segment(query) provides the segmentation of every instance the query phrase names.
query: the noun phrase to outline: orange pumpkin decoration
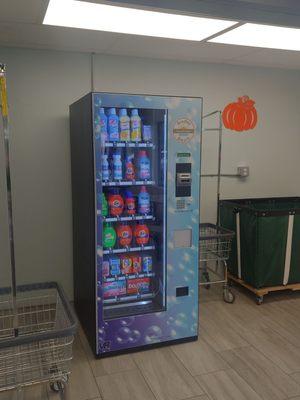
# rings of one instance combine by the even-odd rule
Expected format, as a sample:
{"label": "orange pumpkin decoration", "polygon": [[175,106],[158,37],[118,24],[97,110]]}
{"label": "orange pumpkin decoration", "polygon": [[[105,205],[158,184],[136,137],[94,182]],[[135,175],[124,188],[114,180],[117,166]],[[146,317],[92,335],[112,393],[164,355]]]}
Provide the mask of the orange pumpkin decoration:
{"label": "orange pumpkin decoration", "polygon": [[254,106],[255,102],[247,96],[239,97],[237,102],[228,104],[223,111],[222,116],[223,123],[226,128],[232,130],[241,132],[247,130],[254,129],[257,123],[257,112]]}

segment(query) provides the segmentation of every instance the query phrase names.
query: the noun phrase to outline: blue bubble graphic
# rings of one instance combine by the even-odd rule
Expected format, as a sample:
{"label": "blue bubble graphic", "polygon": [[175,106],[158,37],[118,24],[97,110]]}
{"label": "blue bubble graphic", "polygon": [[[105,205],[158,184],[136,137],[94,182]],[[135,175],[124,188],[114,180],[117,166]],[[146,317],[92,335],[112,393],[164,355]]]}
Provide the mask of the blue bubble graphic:
{"label": "blue bubble graphic", "polygon": [[160,327],[155,325],[153,325],[146,330],[145,337],[145,341],[146,343],[150,343],[157,342],[162,335],[162,331]]}

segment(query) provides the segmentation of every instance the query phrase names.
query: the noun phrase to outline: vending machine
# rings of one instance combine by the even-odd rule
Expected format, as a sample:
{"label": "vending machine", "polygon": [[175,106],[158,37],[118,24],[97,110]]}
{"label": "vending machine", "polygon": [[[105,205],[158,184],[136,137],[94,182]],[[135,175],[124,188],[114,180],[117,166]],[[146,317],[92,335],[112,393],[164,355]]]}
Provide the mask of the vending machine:
{"label": "vending machine", "polygon": [[198,288],[199,200],[201,138],[202,99],[164,96],[105,93],[90,93],[70,106],[73,215],[74,289],[75,306],[83,328],[96,355],[103,356],[155,346],[198,339]]}

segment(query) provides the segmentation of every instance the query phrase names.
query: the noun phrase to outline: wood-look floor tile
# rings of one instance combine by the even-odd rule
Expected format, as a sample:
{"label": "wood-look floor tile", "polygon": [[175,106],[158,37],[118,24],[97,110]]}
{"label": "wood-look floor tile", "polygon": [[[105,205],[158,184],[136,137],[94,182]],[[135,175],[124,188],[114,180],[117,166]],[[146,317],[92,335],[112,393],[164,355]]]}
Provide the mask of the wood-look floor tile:
{"label": "wood-look floor tile", "polygon": [[290,376],[285,373],[277,366],[254,348],[249,346],[220,353],[227,362],[261,397],[265,400],[283,400],[289,397],[300,395],[300,387]]}
{"label": "wood-look floor tile", "polygon": [[172,346],[172,350],[193,376],[216,371],[228,368],[227,364],[211,347],[200,337],[198,341],[189,343]]}
{"label": "wood-look floor tile", "polygon": [[82,329],[80,329],[79,334],[80,340],[95,377],[129,370],[136,369],[136,365],[133,359],[133,355],[131,354],[116,356],[100,359],[101,358],[96,358],[91,349]]}
{"label": "wood-look floor tile", "polygon": [[262,399],[244,379],[238,374],[234,370],[230,369],[211,373],[198,376],[197,379],[210,398],[214,400],[260,400]]}
{"label": "wood-look floor tile", "polygon": [[97,377],[104,375],[136,369],[136,365],[133,360],[132,355],[119,355],[121,356],[116,356],[102,359],[94,360],[90,362],[94,375]]}
{"label": "wood-look floor tile", "polygon": [[297,372],[290,375],[300,386],[300,372]]}
{"label": "wood-look floor tile", "polygon": [[163,348],[139,353],[134,355],[135,362],[136,362],[148,384],[158,400],[180,400],[197,396],[203,394],[203,391],[195,380],[184,367],[182,363],[177,358],[170,348]]}
{"label": "wood-look floor tile", "polygon": [[292,344],[298,347],[300,342],[300,318],[299,303],[298,305],[298,309],[294,309],[294,303],[290,301],[283,301],[285,302],[280,302],[268,304],[263,309],[264,314],[268,315],[269,319],[268,324],[271,328],[282,336],[288,341]]}
{"label": "wood-look floor tile", "polygon": [[207,395],[201,395],[199,396],[191,398],[186,399],[188,400],[210,400]]}
{"label": "wood-look floor tile", "polygon": [[8,391],[4,391],[0,392],[0,400],[16,400],[17,398],[16,392],[14,390],[10,390]]}
{"label": "wood-look floor tile", "polygon": [[46,400],[48,399],[46,387],[44,383],[43,385],[35,385],[27,387],[24,387],[19,394],[19,396],[16,391],[17,390],[12,390],[4,392],[0,392],[0,400]]}
{"label": "wood-look floor tile", "polygon": [[[200,306],[200,336],[216,351],[221,351],[228,350],[248,345],[247,341],[237,332],[234,330],[231,322],[222,311],[216,312],[218,305],[222,302],[211,302],[204,305]],[[235,306],[230,304],[226,304],[226,306]]]}
{"label": "wood-look floor tile", "polygon": [[101,376],[97,378],[97,382],[99,386],[100,390],[102,394],[103,400],[155,400],[155,398],[144,379],[140,371],[136,369],[134,370],[116,373],[114,374]]}
{"label": "wood-look floor tile", "polygon": [[248,342],[260,352],[272,361],[285,372],[289,374],[300,371],[300,348],[293,345],[286,340],[280,335],[271,329],[265,328],[266,329],[261,329],[250,331],[245,332],[245,337]]}
{"label": "wood-look floor tile", "polygon": [[[215,314],[214,318],[218,318],[220,320],[222,315],[239,335],[247,342],[261,352],[270,359],[288,374],[295,372],[300,371],[300,348],[291,343],[277,331],[281,329],[279,323],[281,312],[279,306],[274,304],[275,310],[278,306],[277,312],[271,315],[266,311],[264,311],[264,306],[258,307],[254,304],[242,304],[237,307],[232,307],[230,313],[228,308],[220,303],[214,306],[210,303],[206,308],[207,318],[215,309]],[[215,322],[216,330],[217,327]]]}

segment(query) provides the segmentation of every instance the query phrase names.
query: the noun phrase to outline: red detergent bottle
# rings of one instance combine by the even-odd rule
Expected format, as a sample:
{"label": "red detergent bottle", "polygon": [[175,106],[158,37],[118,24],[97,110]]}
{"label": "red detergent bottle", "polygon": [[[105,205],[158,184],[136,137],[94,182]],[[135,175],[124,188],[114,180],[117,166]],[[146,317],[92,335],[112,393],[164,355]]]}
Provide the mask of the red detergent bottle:
{"label": "red detergent bottle", "polygon": [[122,197],[119,193],[117,189],[114,189],[114,190],[110,192],[108,197],[109,211],[111,216],[119,216],[123,213],[124,207],[124,201]]}
{"label": "red detergent bottle", "polygon": [[135,179],[135,168],[133,162],[134,156],[133,154],[126,156],[125,169],[125,179],[129,181],[134,181]]}
{"label": "red detergent bottle", "polygon": [[125,210],[126,214],[131,215],[135,215],[136,213],[136,204],[135,199],[131,191],[127,190],[124,192],[125,202]]}
{"label": "red detergent bottle", "polygon": [[117,235],[119,242],[119,244],[123,247],[130,246],[130,245],[132,241],[132,230],[130,226],[126,224],[120,224],[117,228]]}
{"label": "red detergent bottle", "polygon": [[134,236],[135,240],[138,245],[145,245],[149,242],[150,236],[149,229],[146,224],[142,223],[141,224],[137,224],[134,229]]}

